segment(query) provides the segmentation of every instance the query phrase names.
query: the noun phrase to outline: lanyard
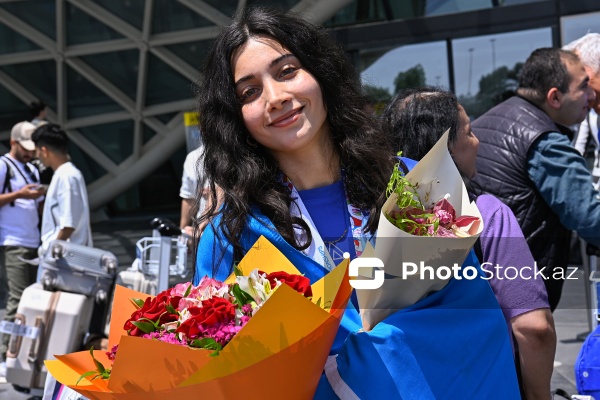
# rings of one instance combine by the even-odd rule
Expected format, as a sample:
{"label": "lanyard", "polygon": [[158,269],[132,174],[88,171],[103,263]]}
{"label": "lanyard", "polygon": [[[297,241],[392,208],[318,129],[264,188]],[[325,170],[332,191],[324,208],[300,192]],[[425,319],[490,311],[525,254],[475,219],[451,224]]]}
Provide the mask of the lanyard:
{"label": "lanyard", "polygon": [[23,165],[27,172],[27,173],[32,181],[30,183],[29,181],[23,172],[18,166],[12,158],[7,155],[3,155],[5,156],[2,156],[3,160],[10,162],[11,165],[17,170],[24,180],[26,185],[31,183],[35,183],[39,180],[37,178],[31,169],[25,164],[23,164]]}
{"label": "lanyard", "polygon": [[[288,187],[291,192],[292,201],[290,209],[291,214],[304,220],[308,226],[312,235],[312,241],[310,246],[303,252],[308,256],[328,270],[332,270],[335,266],[332,258],[310,215],[296,189],[291,181],[283,172],[280,176],[280,182]],[[363,234],[363,225],[368,219],[368,214],[359,208],[350,204],[346,195],[346,201],[350,217],[350,226],[357,258],[363,252],[368,240],[374,245],[374,235],[369,235]],[[298,227],[294,227],[297,240],[301,238],[302,230]]]}

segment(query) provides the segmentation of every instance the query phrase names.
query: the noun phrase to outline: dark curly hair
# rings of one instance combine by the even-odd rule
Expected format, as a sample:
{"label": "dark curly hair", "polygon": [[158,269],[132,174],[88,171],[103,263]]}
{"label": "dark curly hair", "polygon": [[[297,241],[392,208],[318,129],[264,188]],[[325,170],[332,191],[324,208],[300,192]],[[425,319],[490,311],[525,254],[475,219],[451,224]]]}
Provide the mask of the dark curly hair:
{"label": "dark curly hair", "polygon": [[[253,207],[258,207],[272,222],[277,230],[286,241],[299,250],[307,248],[312,240],[309,229],[302,219],[291,217],[290,208],[292,200],[290,190],[276,180],[281,168],[268,150],[260,145],[249,145],[247,141],[249,133],[244,124],[240,103],[236,95],[231,57],[251,38],[259,36],[272,38],[296,56],[304,68],[315,77],[321,88],[334,150],[346,172],[343,177],[347,195],[352,204],[370,212],[370,217],[366,230],[370,232],[376,230],[380,209],[385,199],[385,190],[393,165],[393,158],[386,137],[379,128],[374,117],[366,111],[366,101],[362,94],[358,76],[343,52],[323,28],[314,26],[295,14],[262,8],[248,8],[237,15],[232,23],[221,31],[206,58],[202,76],[197,89],[198,107],[201,118],[200,127],[204,148],[204,168],[210,183],[210,206],[197,223],[202,223],[220,213],[222,217],[219,229],[234,248],[234,257],[238,260],[244,255],[239,240]],[[216,184],[223,190],[224,206],[218,211]],[[297,242],[293,226],[301,227],[305,233],[302,243]]]}

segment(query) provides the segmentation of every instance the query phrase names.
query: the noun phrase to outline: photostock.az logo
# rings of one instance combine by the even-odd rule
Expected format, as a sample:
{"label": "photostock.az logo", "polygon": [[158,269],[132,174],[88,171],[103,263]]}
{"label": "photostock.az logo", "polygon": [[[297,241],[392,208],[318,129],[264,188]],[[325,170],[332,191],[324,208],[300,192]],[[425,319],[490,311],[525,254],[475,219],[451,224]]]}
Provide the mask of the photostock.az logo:
{"label": "photostock.az logo", "polygon": [[[374,275],[372,279],[351,279],[349,282],[352,287],[356,289],[367,289],[371,290],[380,288],[384,282],[384,262],[378,258],[370,257],[360,257],[349,262],[349,276],[352,278],[361,277],[365,278],[366,274],[360,275],[359,272],[359,268],[371,268]],[[348,258],[351,256],[347,253],[344,253],[344,258]]]}

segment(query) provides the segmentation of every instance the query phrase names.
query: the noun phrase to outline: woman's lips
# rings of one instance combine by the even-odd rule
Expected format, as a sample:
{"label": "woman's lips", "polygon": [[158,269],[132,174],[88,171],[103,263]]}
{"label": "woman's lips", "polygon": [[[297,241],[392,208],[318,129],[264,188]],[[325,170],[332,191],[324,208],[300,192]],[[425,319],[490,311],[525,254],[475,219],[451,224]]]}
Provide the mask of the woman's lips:
{"label": "woman's lips", "polygon": [[271,123],[270,122],[269,126],[280,127],[284,127],[289,125],[296,121],[300,116],[300,114],[303,109],[303,107],[301,107],[288,113],[278,118]]}

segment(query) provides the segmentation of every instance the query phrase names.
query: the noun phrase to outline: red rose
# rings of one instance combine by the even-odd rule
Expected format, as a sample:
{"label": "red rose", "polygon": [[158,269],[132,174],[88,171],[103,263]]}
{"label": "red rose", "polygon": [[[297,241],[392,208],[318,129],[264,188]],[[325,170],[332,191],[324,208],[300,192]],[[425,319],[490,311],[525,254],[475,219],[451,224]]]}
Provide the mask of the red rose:
{"label": "red rose", "polygon": [[235,318],[235,306],[229,301],[223,298],[218,297],[214,297],[207,300],[202,300],[202,306],[197,317],[196,317],[199,323],[206,326],[214,325],[218,323],[226,322],[234,318]]}
{"label": "red rose", "polygon": [[219,297],[214,297],[207,300],[202,300],[202,307],[188,307],[191,316],[178,327],[176,332],[185,334],[188,338],[193,339],[198,338],[205,328],[222,323],[227,323],[235,318],[235,306],[227,300]]}
{"label": "red rose", "polygon": [[[312,289],[310,285],[310,280],[304,276],[292,274],[287,273],[282,271],[278,271],[267,275],[266,277],[269,281],[272,289],[276,286],[276,280],[280,281],[286,284],[292,288],[306,297],[312,297]],[[264,273],[259,271],[262,275]]]}
{"label": "red rose", "polygon": [[183,333],[187,337],[191,339],[195,339],[199,337],[199,336],[202,331],[200,327],[199,323],[196,318],[200,312],[201,308],[193,306],[188,308],[188,311],[191,315],[187,320],[180,324],[176,331],[178,333]]}
{"label": "red rose", "polygon": [[154,322],[159,322],[159,324],[175,321],[178,319],[178,315],[169,313],[166,308],[166,304],[170,304],[175,309],[179,303],[181,296],[169,296],[166,292],[162,292],[156,297],[152,299],[148,298],[145,301],[143,306],[134,312],[129,320],[124,324],[124,328],[130,336],[141,336],[145,333],[132,323],[144,319],[142,322],[149,322],[145,320],[146,318]]}

